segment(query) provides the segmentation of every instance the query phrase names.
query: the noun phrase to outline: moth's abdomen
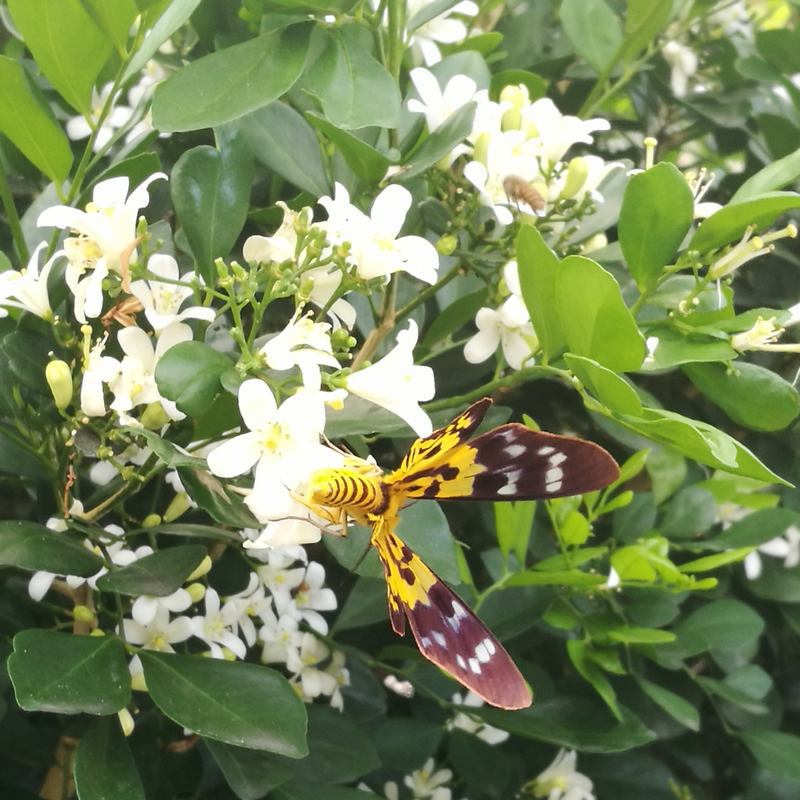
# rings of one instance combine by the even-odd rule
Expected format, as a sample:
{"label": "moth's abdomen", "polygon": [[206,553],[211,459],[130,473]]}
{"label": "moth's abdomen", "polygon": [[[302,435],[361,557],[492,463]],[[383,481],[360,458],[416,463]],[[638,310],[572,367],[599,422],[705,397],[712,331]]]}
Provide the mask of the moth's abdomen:
{"label": "moth's abdomen", "polygon": [[318,470],[311,478],[309,483],[308,496],[312,503],[330,507],[356,510],[366,513],[380,514],[386,507],[386,492],[382,479],[376,475],[362,474],[346,468]]}

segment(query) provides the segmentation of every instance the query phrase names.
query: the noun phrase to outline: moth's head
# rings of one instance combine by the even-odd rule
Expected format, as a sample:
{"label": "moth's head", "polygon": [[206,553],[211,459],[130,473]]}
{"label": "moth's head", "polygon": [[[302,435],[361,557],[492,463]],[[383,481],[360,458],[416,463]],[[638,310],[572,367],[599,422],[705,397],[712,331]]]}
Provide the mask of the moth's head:
{"label": "moth's head", "polygon": [[337,477],[348,473],[348,471],[340,468],[324,468],[316,471],[312,474],[307,482],[305,496],[308,502],[315,505],[331,505],[337,493],[336,482]]}

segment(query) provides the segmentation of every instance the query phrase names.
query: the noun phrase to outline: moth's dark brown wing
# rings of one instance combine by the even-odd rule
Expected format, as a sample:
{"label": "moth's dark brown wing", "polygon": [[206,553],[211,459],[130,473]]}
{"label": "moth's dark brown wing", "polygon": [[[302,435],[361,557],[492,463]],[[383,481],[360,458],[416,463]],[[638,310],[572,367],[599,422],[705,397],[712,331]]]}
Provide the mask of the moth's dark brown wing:
{"label": "moth's dark brown wing", "polygon": [[546,499],[578,494],[605,487],[619,476],[619,468],[613,458],[600,446],[582,439],[534,431],[518,423],[508,423],[450,449],[443,463],[419,463],[403,474],[400,469],[392,475],[394,490],[409,498],[489,500]]}
{"label": "moth's dark brown wing", "polygon": [[532,701],[530,689],[511,658],[501,644],[469,608],[381,519],[375,526],[372,538],[384,567],[390,615],[395,632],[403,634],[405,615],[420,651],[424,656],[492,705],[509,710],[528,707]]}

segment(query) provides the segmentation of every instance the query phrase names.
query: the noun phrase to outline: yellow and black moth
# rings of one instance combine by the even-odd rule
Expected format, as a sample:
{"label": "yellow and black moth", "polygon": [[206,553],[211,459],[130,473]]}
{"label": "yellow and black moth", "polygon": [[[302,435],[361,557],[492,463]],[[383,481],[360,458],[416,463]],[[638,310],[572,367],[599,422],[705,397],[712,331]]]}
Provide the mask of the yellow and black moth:
{"label": "yellow and black moth", "polygon": [[403,636],[407,619],[421,653],[487,702],[500,708],[517,709],[531,705],[531,691],[507,651],[471,610],[395,533],[400,511],[409,502],[420,498],[494,501],[551,498],[584,493],[608,486],[620,474],[615,460],[600,446],[582,439],[534,431],[518,423],[504,424],[470,440],[492,402],[488,397],[474,403],[448,425],[415,442],[396,470],[384,475],[376,466],[356,460],[346,467],[319,470],[312,475],[306,497],[309,507],[328,507],[372,529],[371,544],[376,547],[384,569],[391,623],[395,632]]}

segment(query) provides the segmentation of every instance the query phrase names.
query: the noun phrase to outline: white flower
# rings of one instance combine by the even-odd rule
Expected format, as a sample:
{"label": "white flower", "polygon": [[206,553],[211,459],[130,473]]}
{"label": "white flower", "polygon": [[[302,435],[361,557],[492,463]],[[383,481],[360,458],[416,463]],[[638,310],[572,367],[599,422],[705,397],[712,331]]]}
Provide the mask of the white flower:
{"label": "white flower", "polygon": [[261,659],[262,663],[286,663],[290,658],[294,660],[299,659],[299,651],[305,634],[299,630],[299,624],[296,618],[288,616],[277,617],[273,612],[262,614],[264,624],[259,631],[258,638],[263,644]]}
{"label": "white flower", "polygon": [[729,275],[749,261],[762,255],[772,252],[775,246],[768,242],[767,237],[752,236],[755,226],[749,226],[745,231],[740,241],[728,249],[723,255],[719,257],[709,266],[708,275],[711,279],[717,279]]}
{"label": "white flower", "polygon": [[434,132],[446,122],[452,114],[474,99],[478,91],[476,82],[466,75],[460,74],[453,76],[442,90],[436,77],[426,68],[415,68],[409,74],[419,97],[410,99],[407,104],[409,111],[424,114],[429,132]]}
{"label": "white flower", "polygon": [[[110,82],[103,86],[99,93],[93,86],[91,102],[90,121],[81,115],[70,118],[66,124],[66,130],[68,137],[72,140],[80,140],[88,137],[97,126],[103,109],[107,102],[114,84]],[[120,105],[115,105],[117,98],[113,99],[111,108],[108,114],[103,120],[93,144],[94,153],[103,150],[113,136],[116,130],[124,126],[131,118],[133,111],[131,107]]]}
{"label": "white flower", "polygon": [[306,206],[299,212],[292,211],[283,201],[278,201],[276,205],[282,208],[284,215],[281,225],[273,235],[268,237],[259,235],[254,235],[247,238],[243,247],[243,254],[246,261],[256,264],[261,263],[280,262],[299,259],[301,254],[297,253],[297,229],[300,224],[304,227],[309,227],[313,214],[312,209]]}
{"label": "white flower", "polygon": [[290,651],[286,663],[287,670],[293,674],[293,681],[297,682],[302,692],[302,699],[310,700],[322,695],[331,696],[338,688],[337,678],[319,666],[330,657],[330,649],[311,633],[303,633],[299,651]]}
{"label": "white flower", "polygon": [[800,528],[792,524],[783,534],[759,546],[746,556],[744,563],[746,577],[751,580],[758,578],[762,571],[762,563],[759,553],[783,560],[785,568],[794,568],[800,563]]}
{"label": "white flower", "polygon": [[142,329],[135,327],[124,328],[118,332],[117,338],[125,355],[120,363],[119,374],[109,382],[109,387],[116,397],[110,407],[122,415],[130,411],[136,406],[159,402],[170,419],[177,420],[183,419],[185,415],[177,409],[176,404],[161,397],[156,386],[154,375],[157,362],[166,351],[175,345],[192,339],[192,332],[188,325],[176,321],[163,330],[154,347],[152,338]]}
{"label": "white flower", "polygon": [[192,635],[192,623],[188,617],[180,616],[170,621],[169,611],[162,606],[157,609],[154,619],[147,625],[142,625],[131,619],[123,619],[123,630],[125,640],[132,644],[142,646],[147,649],[171,653],[175,652],[172,644],[184,641]]}
{"label": "white flower", "polygon": [[[319,441],[325,422],[324,402],[320,393],[303,390],[288,398],[279,408],[269,387],[261,380],[249,379],[239,387],[239,404],[241,415],[249,431],[233,438],[211,451],[207,458],[210,471],[219,477],[228,478],[243,474],[256,466],[254,487],[246,501],[260,519],[278,519],[290,516],[296,510],[297,502],[291,494],[314,470],[330,463],[333,452]],[[250,546],[264,547],[260,542]]]}
{"label": "white flower", "polygon": [[505,360],[512,369],[520,369],[531,360],[533,351],[538,345],[536,337],[527,308],[521,298],[513,293],[497,310],[484,307],[477,312],[475,320],[478,332],[468,340],[464,348],[464,358],[471,363],[480,363],[488,359],[501,345]]}
{"label": "white flower", "polygon": [[544,798],[548,800],[595,800],[592,781],[586,776],[576,770],[576,761],[577,757],[575,751],[561,749],[552,763],[529,784],[530,789],[535,797]]}
{"label": "white flower", "polygon": [[419,279],[432,284],[436,281],[439,259],[435,247],[421,236],[398,236],[412,202],[411,192],[399,185],[393,184],[385,188],[374,200],[369,217],[350,204],[348,191],[338,182],[335,186],[334,198],[324,197],[319,200],[329,213],[329,219],[322,225],[332,245],[350,243],[349,262],[355,266],[359,277],[366,280],[387,276],[398,271],[406,271]]}
{"label": "white flower", "polygon": [[[441,59],[441,53],[438,44],[453,44],[463,41],[468,33],[468,28],[465,22],[459,19],[450,18],[452,14],[457,14],[473,17],[478,15],[479,6],[471,0],[463,0],[416,28],[410,35],[410,43],[413,51],[420,56],[422,61],[428,65],[437,64]],[[406,16],[410,22],[417,12],[429,5],[429,0],[408,0]]]}
{"label": "white flower", "polygon": [[[266,524],[256,539],[245,541],[243,546],[248,549],[278,548],[315,543],[321,539],[321,535],[328,522],[314,514],[304,505],[289,495],[280,503],[276,503],[274,497],[266,498],[254,489],[244,501],[259,521]],[[341,460],[336,459],[329,465],[333,466]],[[318,462],[317,468],[322,467],[322,462]]]}
{"label": "white flower", "polygon": [[[491,745],[499,744],[509,739],[509,733],[494,727],[459,710],[447,724],[448,730],[458,729],[463,730],[476,736]],[[459,692],[452,696],[451,701],[457,704],[477,708],[484,705],[484,700],[469,690],[464,697]]]}
{"label": "white flower", "polygon": [[[194,293],[191,287],[151,279],[134,281],[131,285],[131,293],[139,299],[143,306],[145,315],[157,335],[172,323],[186,319],[199,319],[209,322],[214,321],[215,313],[214,309],[198,306],[191,306],[181,311],[180,308],[184,301]],[[189,284],[197,277],[192,271],[180,277],[179,266],[173,257],[163,254],[155,254],[149,258],[147,266],[149,272],[169,281],[180,281]]]}
{"label": "white flower", "polygon": [[131,615],[135,622],[143,626],[151,624],[157,615],[159,607],[163,607],[169,612],[177,613],[188,609],[192,604],[192,598],[185,589],[180,588],[168,596],[160,596],[142,595],[136,598],[131,609]]}
{"label": "white flower", "polygon": [[432,424],[428,416],[419,405],[420,402],[432,399],[435,393],[434,373],[430,367],[413,365],[413,350],[418,340],[418,329],[414,320],[409,320],[409,328],[398,333],[396,346],[386,355],[375,363],[348,376],[346,380],[346,387],[350,392],[387,409],[401,418],[422,438],[432,433]]}
{"label": "white flower", "polygon": [[412,792],[413,798],[421,800],[451,800],[452,791],[444,785],[452,780],[453,774],[451,770],[447,769],[435,770],[435,759],[429,758],[421,769],[415,771],[404,778],[404,783]]}
{"label": "white flower", "polygon": [[521,129],[534,144],[536,153],[540,160],[542,170],[548,169],[563,158],[564,154],[576,143],[592,144],[593,140],[592,133],[599,131],[605,131],[611,129],[608,120],[598,118],[583,120],[575,116],[563,115],[552,100],[548,98],[542,98],[525,107],[521,111],[522,120]]}
{"label": "white flower", "polygon": [[[343,274],[338,268],[330,269],[324,267],[307,270],[303,274],[303,281],[310,281],[312,285],[308,298],[310,302],[322,309],[326,306],[333,295],[338,289],[343,279]],[[338,298],[328,309],[328,316],[332,319],[334,330],[342,326],[348,329],[352,329],[356,321],[356,310],[350,303],[343,298]]]}
{"label": "white flower", "polygon": [[672,91],[675,96],[680,98],[687,95],[689,80],[696,72],[698,67],[698,59],[696,54],[689,48],[676,41],[671,41],[666,43],[660,52],[671,68],[670,82]]}
{"label": "white flower", "polygon": [[221,606],[218,592],[212,588],[208,588],[205,593],[205,614],[193,617],[191,621],[192,634],[206,643],[209,647],[211,656],[215,658],[224,658],[223,647],[239,658],[244,659],[246,655],[247,645],[232,631],[239,626],[239,618],[247,611],[245,607],[233,600],[229,600]]}
{"label": "white flower", "polygon": [[[10,269],[0,273],[0,306],[19,308],[36,315],[45,320],[52,320],[53,314],[50,304],[47,283],[49,275],[55,260],[63,254],[60,250],[39,269],[39,255],[48,244],[42,241],[32,253],[26,269],[18,270]],[[4,309],[0,308],[0,316],[5,316]]]}
{"label": "white flower", "polygon": [[315,631],[323,635],[328,633],[328,623],[318,611],[331,611],[337,609],[337,600],[335,594],[331,589],[324,586],[325,576],[324,566],[316,562],[310,562],[301,581],[296,587],[293,596],[287,595],[278,595],[274,597],[276,609],[281,617],[287,616],[304,621]]}
{"label": "white flower", "polygon": [[[731,336],[730,341],[732,347],[739,352],[745,352],[749,350],[784,352],[800,352],[800,344],[779,344],[778,341],[786,329],[777,324],[775,317],[765,320],[758,316],[756,323],[748,330]],[[788,324],[792,324],[796,321],[791,318]]]}
{"label": "white flower", "polygon": [[339,369],[339,363],[333,355],[330,333],[330,325],[325,323],[315,323],[309,315],[301,316],[302,310],[298,309],[284,330],[267,341],[261,350],[267,364],[270,368],[281,371],[290,369],[296,366],[300,368],[305,389],[317,390],[321,389],[321,377],[320,366],[323,365]]}

